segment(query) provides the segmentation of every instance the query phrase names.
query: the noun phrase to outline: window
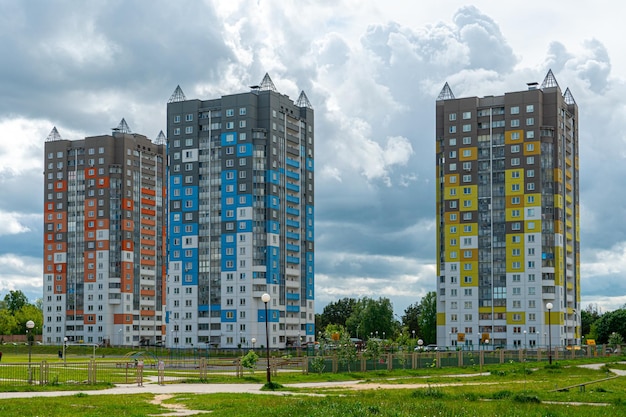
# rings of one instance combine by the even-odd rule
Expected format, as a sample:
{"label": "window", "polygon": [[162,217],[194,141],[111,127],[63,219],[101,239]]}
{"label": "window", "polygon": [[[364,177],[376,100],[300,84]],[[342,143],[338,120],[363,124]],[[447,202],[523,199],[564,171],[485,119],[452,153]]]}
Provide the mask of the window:
{"label": "window", "polygon": [[534,112],[534,105],[531,104],[526,106],[526,111],[527,113],[531,113]]}
{"label": "window", "polygon": [[520,146],[518,145],[512,145],[511,147],[511,151],[512,153],[516,153],[520,152]]}
{"label": "window", "polygon": [[193,114],[187,114],[185,118],[186,121],[189,122],[193,121]]}
{"label": "window", "polygon": [[226,111],[226,115],[227,117],[231,117],[234,116],[234,109],[227,109]]}
{"label": "window", "polygon": [[472,231],[472,226],[470,225],[464,225],[464,232],[467,233],[471,233]]}
{"label": "window", "polygon": [[471,162],[463,162],[463,169],[468,171],[471,170]]}
{"label": "window", "polygon": [[463,220],[471,220],[472,218],[472,213],[470,212],[464,212],[463,215]]}
{"label": "window", "polygon": [[244,107],[240,108],[239,109],[239,115],[246,115],[246,108]]}
{"label": "window", "polygon": [[520,184],[513,184],[511,185],[511,189],[514,193],[516,191],[520,191]]}
{"label": "window", "polygon": [[519,106],[514,106],[510,108],[510,114],[519,114]]}
{"label": "window", "polygon": [[463,137],[463,143],[464,145],[468,145],[471,144],[471,137]]}
{"label": "window", "polygon": [[449,170],[452,171],[456,171],[456,163],[451,163],[449,166]]}
{"label": "window", "polygon": [[532,131],[527,131],[526,134],[526,138],[529,139],[534,139],[534,131],[530,130]]}
{"label": "window", "polygon": [[472,150],[470,149],[464,149],[463,152],[463,156],[466,157],[471,157],[472,155]]}
{"label": "window", "polygon": [[449,145],[452,146],[456,146],[456,138],[450,138],[449,141]]}
{"label": "window", "polygon": [[526,121],[526,125],[529,126],[535,125],[534,124],[534,118],[530,117],[532,118],[527,118]]}
{"label": "window", "polygon": [[512,119],[510,122],[510,126],[513,127],[519,127],[520,125],[519,119]]}
{"label": "window", "polygon": [[467,195],[471,194],[471,187],[463,187],[463,194]]}
{"label": "window", "polygon": [[454,175],[449,178],[450,183],[453,184],[457,182],[457,177],[458,176]]}
{"label": "window", "polygon": [[455,121],[457,117],[456,118],[456,113],[450,113],[449,116],[449,120],[451,121]]}
{"label": "window", "polygon": [[512,171],[511,174],[512,178],[519,178],[520,176],[520,172],[518,171]]}
{"label": "window", "polygon": [[462,127],[463,132],[469,132],[473,129],[472,128],[471,124],[464,124]]}
{"label": "window", "polygon": [[226,129],[233,129],[234,127],[234,122],[227,122],[226,125]]}
{"label": "window", "polygon": [[520,158],[511,158],[511,165],[514,166],[519,166],[520,164]]}
{"label": "window", "polygon": [[526,151],[534,151],[534,143],[527,143],[526,146]]}
{"label": "window", "polygon": [[519,222],[513,222],[512,225],[512,230],[521,230],[521,223]]}
{"label": "window", "polygon": [[530,156],[526,158],[527,165],[531,165],[534,164],[534,157],[532,156]]}
{"label": "window", "polygon": [[452,158],[456,158],[456,151],[452,150],[454,151],[450,151],[449,153],[449,157]]}
{"label": "window", "polygon": [[239,127],[241,128],[245,128],[246,126],[246,120],[240,120],[239,123]]}
{"label": "window", "polygon": [[511,135],[511,140],[519,140],[520,138],[520,133],[518,132],[512,132]]}
{"label": "window", "polygon": [[471,119],[471,112],[463,112],[463,116],[462,114],[463,119],[468,120],[466,119]]}
{"label": "window", "polygon": [[174,118],[174,123],[180,123],[181,119],[181,116],[179,115],[175,115]]}
{"label": "window", "polygon": [[457,219],[457,214],[455,213],[451,213],[450,216],[450,221],[456,221]]}
{"label": "window", "polygon": [[470,175],[463,175],[463,182],[465,183],[472,182],[472,176]]}
{"label": "window", "polygon": [[180,128],[175,128],[174,131],[174,135],[180,135]]}
{"label": "window", "polygon": [[532,169],[526,171],[526,176],[530,178],[534,177],[534,170]]}
{"label": "window", "polygon": [[456,126],[450,126],[449,129],[449,133],[456,133]]}

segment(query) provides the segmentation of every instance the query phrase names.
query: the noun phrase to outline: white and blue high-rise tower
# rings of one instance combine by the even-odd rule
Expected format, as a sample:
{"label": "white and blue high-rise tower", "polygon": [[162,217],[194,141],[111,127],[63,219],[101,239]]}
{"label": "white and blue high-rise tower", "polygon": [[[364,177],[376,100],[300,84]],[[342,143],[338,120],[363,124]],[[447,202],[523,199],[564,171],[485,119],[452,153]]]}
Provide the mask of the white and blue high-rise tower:
{"label": "white and blue high-rise tower", "polygon": [[167,104],[168,170],[168,272],[166,294],[166,344],[170,347],[226,348],[251,347],[255,338],[259,348],[265,340],[265,310],[261,296],[266,292],[272,297],[268,305],[269,341],[271,349],[297,346],[314,340],[314,113],[304,91],[295,102],[277,91],[267,73],[260,86],[251,87],[251,91],[208,100],[188,99],[178,86]]}

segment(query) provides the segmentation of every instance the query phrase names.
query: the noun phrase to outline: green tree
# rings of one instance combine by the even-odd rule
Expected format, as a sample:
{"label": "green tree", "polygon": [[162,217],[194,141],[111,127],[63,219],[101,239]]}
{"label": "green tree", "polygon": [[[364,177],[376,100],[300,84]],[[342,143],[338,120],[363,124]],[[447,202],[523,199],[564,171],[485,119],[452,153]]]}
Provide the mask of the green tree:
{"label": "green tree", "polygon": [[581,311],[581,334],[588,338],[591,333],[592,325],[602,316],[599,312],[598,306],[596,305],[589,304],[585,309]]}
{"label": "green tree", "polygon": [[8,294],[5,295],[4,300],[6,303],[7,308],[12,314],[19,310],[23,307],[28,304],[28,299],[24,293],[19,290],[15,291],[11,290]]}
{"label": "green tree", "polygon": [[10,313],[8,309],[2,309],[0,312],[0,334],[5,335],[10,335],[19,333],[18,328],[18,323],[16,317]]}
{"label": "green tree", "polygon": [[241,365],[245,368],[246,368],[252,373],[254,373],[259,356],[252,350],[250,350],[246,355],[242,357],[241,361]]}
{"label": "green tree", "polygon": [[334,302],[332,302],[325,306],[319,320],[318,326],[318,330],[324,332],[325,327],[331,324],[339,325],[345,327],[348,319],[352,314],[357,303],[357,300],[350,298],[344,298]]}
{"label": "green tree", "polygon": [[406,308],[402,317],[402,322],[403,326],[407,328],[410,334],[413,335],[414,330],[416,335],[421,335],[419,324],[420,318],[422,311],[422,307],[420,303],[415,303],[410,305]]}
{"label": "green tree", "polygon": [[596,321],[592,327],[598,344],[604,344],[608,342],[611,335],[614,332],[618,334],[623,338],[626,334],[626,309],[622,308],[614,311],[605,313]]}
{"label": "green tree", "polygon": [[377,334],[379,338],[393,338],[398,329],[398,324],[394,319],[392,302],[387,298],[380,298],[376,300],[366,297],[358,301],[351,316],[346,322],[346,326],[350,334],[357,335],[361,338],[369,337]]}
{"label": "green tree", "polygon": [[420,336],[426,345],[427,344],[436,343],[436,293],[433,291],[429,292],[421,299],[420,304],[421,313],[418,320],[419,328],[421,333]]}
{"label": "green tree", "polygon": [[17,333],[22,334],[26,334],[26,322],[31,320],[36,324],[33,330],[33,334],[42,334],[43,316],[42,311],[38,309],[35,305],[31,304],[25,305],[17,311],[16,311],[14,315],[18,324]]}

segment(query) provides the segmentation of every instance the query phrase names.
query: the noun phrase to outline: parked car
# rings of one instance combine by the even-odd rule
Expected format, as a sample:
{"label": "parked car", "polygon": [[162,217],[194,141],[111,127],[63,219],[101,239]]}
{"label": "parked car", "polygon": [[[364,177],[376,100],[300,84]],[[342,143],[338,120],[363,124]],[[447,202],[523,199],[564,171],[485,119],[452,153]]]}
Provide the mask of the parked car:
{"label": "parked car", "polygon": [[427,352],[432,351],[436,351],[438,350],[438,346],[435,344],[428,344],[430,345],[423,346],[419,346],[414,349],[416,351],[422,351]]}

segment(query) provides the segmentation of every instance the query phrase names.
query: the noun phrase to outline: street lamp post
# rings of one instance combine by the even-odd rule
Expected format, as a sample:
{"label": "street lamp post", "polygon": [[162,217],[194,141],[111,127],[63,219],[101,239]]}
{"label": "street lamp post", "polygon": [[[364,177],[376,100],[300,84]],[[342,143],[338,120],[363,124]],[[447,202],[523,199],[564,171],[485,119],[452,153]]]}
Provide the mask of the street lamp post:
{"label": "street lamp post", "polygon": [[552,364],[552,354],[551,341],[552,343],[551,336],[551,311],[553,307],[553,304],[549,302],[549,303],[545,304],[548,311],[548,334],[549,350],[548,354],[549,360],[549,364]]}
{"label": "street lamp post", "polygon": [[424,343],[422,339],[420,339],[417,341],[418,347],[418,368],[422,367],[421,366],[421,356],[423,343]]}
{"label": "street lamp post", "polygon": [[63,352],[63,356],[64,366],[66,366],[66,349],[67,347],[68,337],[64,337]]}
{"label": "street lamp post", "polygon": [[252,344],[252,348],[253,352],[255,350],[256,338],[253,337],[251,340]]}
{"label": "street lamp post", "polygon": [[261,298],[264,303],[265,309],[265,316],[266,338],[266,345],[267,367],[267,383],[271,385],[270,355],[269,342],[269,337],[268,314],[268,307],[267,305],[271,298],[268,293],[264,293]]}
{"label": "street lamp post", "polygon": [[27,334],[28,346],[29,346],[28,355],[28,383],[32,385],[32,377],[31,358],[33,338],[33,328],[35,327],[35,323],[31,320],[26,321]]}

